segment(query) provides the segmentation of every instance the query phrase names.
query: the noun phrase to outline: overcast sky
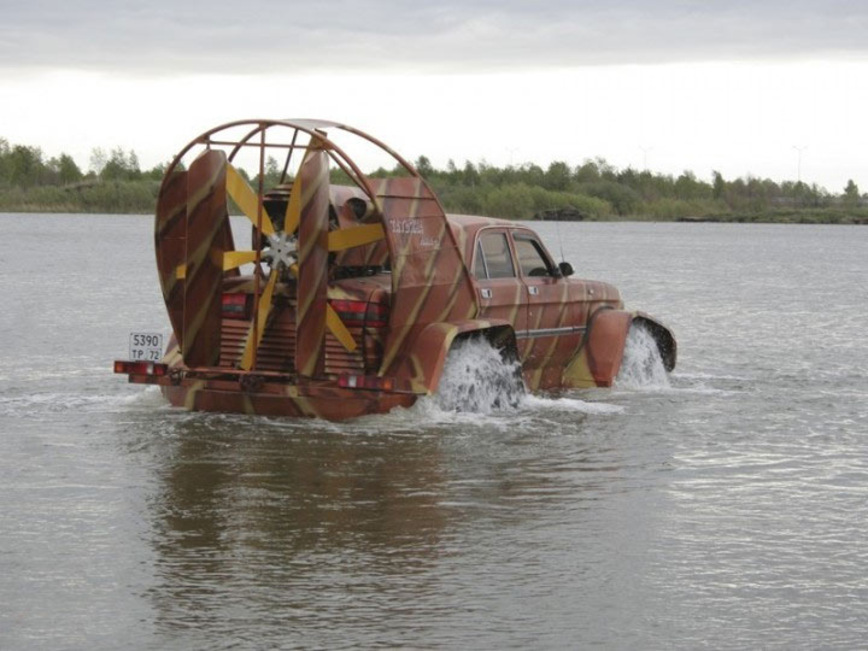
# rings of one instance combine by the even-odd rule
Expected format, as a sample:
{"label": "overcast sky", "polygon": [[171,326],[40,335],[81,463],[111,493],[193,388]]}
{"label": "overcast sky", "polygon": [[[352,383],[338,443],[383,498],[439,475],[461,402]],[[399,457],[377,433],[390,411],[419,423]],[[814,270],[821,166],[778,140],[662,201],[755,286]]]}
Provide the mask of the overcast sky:
{"label": "overcast sky", "polygon": [[507,0],[441,0],[427,4],[394,0],[293,2],[208,0],[131,2],[30,0],[4,7],[0,31],[0,136],[15,144],[37,144],[49,156],[68,151],[86,168],[92,146],[134,148],[145,167],[168,159],[192,137],[217,123],[245,117],[321,117],[351,124],[390,143],[411,159],[425,153],[439,166],[450,158],[502,164],[562,160],[575,164],[600,155],[619,167],[629,166],[676,174],[688,168],[704,179],[716,168],[728,178],[747,175],[816,182],[838,193],[850,177],[868,192],[864,148],[868,141],[868,3],[842,0],[701,1],[697,0],[552,0],[542,3]]}

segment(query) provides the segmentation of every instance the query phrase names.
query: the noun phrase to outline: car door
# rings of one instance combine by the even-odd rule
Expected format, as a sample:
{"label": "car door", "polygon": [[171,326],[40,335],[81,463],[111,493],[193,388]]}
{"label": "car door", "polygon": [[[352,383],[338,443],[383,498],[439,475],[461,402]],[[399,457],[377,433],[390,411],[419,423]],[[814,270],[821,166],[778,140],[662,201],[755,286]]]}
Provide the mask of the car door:
{"label": "car door", "polygon": [[560,386],[563,370],[581,344],[584,335],[586,316],[586,305],[580,296],[579,282],[563,277],[536,234],[526,229],[512,229],[511,236],[520,279],[526,293],[527,328],[518,336],[526,340],[525,362],[527,369],[533,371],[535,388],[554,388]]}
{"label": "car door", "polygon": [[[516,332],[525,330],[527,326],[527,291],[520,279],[510,244],[507,228],[486,228],[478,232],[471,271],[476,278],[480,309],[479,318],[486,319],[502,319],[510,323]],[[525,342],[519,341],[519,356],[523,359]]]}

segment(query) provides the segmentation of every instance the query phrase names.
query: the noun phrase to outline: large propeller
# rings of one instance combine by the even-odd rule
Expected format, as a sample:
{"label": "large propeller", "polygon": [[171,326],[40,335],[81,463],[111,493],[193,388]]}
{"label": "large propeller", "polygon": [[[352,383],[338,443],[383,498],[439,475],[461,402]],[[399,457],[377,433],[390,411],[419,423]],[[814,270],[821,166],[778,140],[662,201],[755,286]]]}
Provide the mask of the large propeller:
{"label": "large propeller", "polygon": [[254,314],[238,367],[246,371],[255,367],[256,355],[271,314],[275,289],[279,278],[288,276],[298,280],[296,368],[301,375],[312,376],[321,368],[326,327],[348,351],[354,351],[358,346],[350,332],[327,301],[328,254],[372,243],[384,237],[383,225],[376,223],[329,231],[329,166],[325,143],[320,139],[312,138],[292,186],[281,229],[276,228],[265,208],[262,196],[253,190],[244,178],[230,162],[226,163],[226,192],[256,228],[255,242],[263,243],[259,249],[227,251],[223,252],[222,267],[225,272],[252,263],[257,265],[257,278],[262,279],[261,263],[265,263],[269,268],[266,284],[261,293],[254,293]]}

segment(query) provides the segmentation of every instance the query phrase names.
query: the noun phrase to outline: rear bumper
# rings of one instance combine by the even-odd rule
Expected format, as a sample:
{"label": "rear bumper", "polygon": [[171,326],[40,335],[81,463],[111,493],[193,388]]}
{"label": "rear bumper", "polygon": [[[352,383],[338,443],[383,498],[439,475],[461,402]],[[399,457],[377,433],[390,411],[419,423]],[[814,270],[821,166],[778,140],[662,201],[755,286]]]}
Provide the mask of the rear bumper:
{"label": "rear bumper", "polygon": [[399,406],[408,407],[415,403],[419,394],[402,387],[385,390],[349,387],[345,377],[340,385],[338,380],[310,380],[292,383],[279,374],[226,373],[226,369],[212,377],[202,372],[183,373],[174,368],[165,375],[131,373],[127,375],[131,384],[157,384],[171,405],[189,410],[274,416],[303,417],[314,417],[337,421],[373,414],[385,413]]}

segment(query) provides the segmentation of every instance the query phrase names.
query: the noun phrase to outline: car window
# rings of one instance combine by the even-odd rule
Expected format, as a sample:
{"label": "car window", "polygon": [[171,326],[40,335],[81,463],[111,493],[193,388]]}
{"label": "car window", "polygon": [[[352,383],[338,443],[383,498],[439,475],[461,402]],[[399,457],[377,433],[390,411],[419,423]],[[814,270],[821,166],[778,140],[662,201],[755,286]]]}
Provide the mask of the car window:
{"label": "car window", "polygon": [[535,240],[529,237],[522,235],[515,235],[514,238],[515,247],[518,260],[523,276],[545,276],[550,275],[549,265],[543,252],[540,244]]}
{"label": "car window", "polygon": [[516,277],[516,272],[506,234],[501,232],[483,233],[478,241],[481,248],[482,256],[477,254],[477,258],[475,272],[478,278],[484,278],[486,275],[480,275],[480,258],[482,258],[488,278],[501,278]]}

